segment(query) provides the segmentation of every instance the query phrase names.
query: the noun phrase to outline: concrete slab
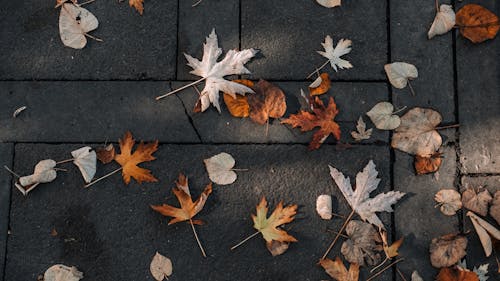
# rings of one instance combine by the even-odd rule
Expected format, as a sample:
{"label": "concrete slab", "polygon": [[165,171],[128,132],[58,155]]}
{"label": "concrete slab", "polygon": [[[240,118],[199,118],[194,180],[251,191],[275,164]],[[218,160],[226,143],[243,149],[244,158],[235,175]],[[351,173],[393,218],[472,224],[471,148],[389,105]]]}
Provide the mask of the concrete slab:
{"label": "concrete slab", "polygon": [[[5,280],[3,279],[4,273],[4,268],[6,256],[6,245],[8,237],[10,204],[11,180],[12,176],[4,169],[2,169],[0,179],[0,280]],[[0,167],[6,166],[11,167],[13,162],[14,145],[11,143],[0,143]]]}

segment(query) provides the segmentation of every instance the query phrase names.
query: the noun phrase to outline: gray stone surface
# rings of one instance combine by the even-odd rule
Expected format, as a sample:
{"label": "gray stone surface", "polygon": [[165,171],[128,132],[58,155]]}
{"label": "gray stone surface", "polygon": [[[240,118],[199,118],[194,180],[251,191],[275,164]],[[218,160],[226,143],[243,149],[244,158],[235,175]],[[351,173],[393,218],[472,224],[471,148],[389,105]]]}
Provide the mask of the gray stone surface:
{"label": "gray stone surface", "polygon": [[4,269],[6,254],[6,243],[7,243],[9,224],[8,226],[9,218],[10,204],[11,182],[11,176],[3,167],[4,165],[12,168],[13,159],[14,145],[10,143],[0,143],[0,167],[2,167],[0,174],[0,280],[3,280],[4,273]]}
{"label": "gray stone surface", "polygon": [[[14,82],[0,82],[0,94],[3,98],[0,108],[0,140],[4,141],[41,142],[95,142],[116,141],[128,129],[138,138],[153,138],[165,142],[198,142],[199,140],[185,113],[182,103],[176,98],[171,99],[167,102],[163,101],[157,102],[154,97],[170,89],[169,82]],[[12,118],[12,112],[23,105],[29,107],[16,118]]]}
{"label": "gray stone surface", "polygon": [[251,61],[248,65],[253,77],[271,80],[303,80],[311,72],[324,63],[327,59],[315,52],[323,49],[321,44],[327,35],[331,35],[335,45],[339,39],[346,38],[352,40],[353,44],[351,53],[344,56],[355,67],[348,70],[341,70],[337,73],[329,66],[324,69],[330,73],[333,79],[384,79],[383,66],[387,60],[387,50],[386,1],[369,2],[365,1],[345,1],[340,8],[332,9],[325,8],[312,1],[242,0],[241,31],[241,48],[259,48],[262,52],[262,58]]}
{"label": "gray stone surface", "polygon": [[[391,2],[390,18],[391,36],[391,56],[392,62],[401,61],[413,64],[417,67],[419,76],[418,78],[410,82],[416,92],[416,96],[412,96],[408,87],[400,90],[393,88],[393,100],[397,107],[406,106],[410,108],[415,106],[432,108],[440,112],[445,123],[456,123],[455,112],[453,77],[453,56],[452,33],[434,37],[430,40],[427,39],[427,33],[436,14],[434,2],[426,1],[400,0]],[[450,1],[441,1],[440,3],[445,4]]]}
{"label": "gray stone surface", "polygon": [[[500,55],[500,40],[496,39],[477,44],[472,43],[460,35],[457,35],[457,64],[459,103],[460,133],[461,161],[463,173],[500,173],[500,134],[498,129],[500,125],[500,70],[497,59]],[[492,11],[500,11],[500,3],[487,1],[476,1],[475,3],[480,4]]]}
{"label": "gray stone surface", "polygon": [[31,80],[51,79],[62,80],[104,80],[125,79],[129,80],[154,79],[171,80],[175,78],[177,23],[177,1],[155,1],[145,2],[145,15],[141,16],[125,2],[113,1],[98,1],[84,6],[99,19],[99,28],[89,33],[105,41],[101,43],[89,39],[86,47],[82,50],[75,50],[64,46],[59,37],[59,9],[54,9],[54,1],[23,1],[21,2],[4,2],[0,13],[0,43],[2,50],[0,57],[2,64],[0,68],[0,79]]}
{"label": "gray stone surface", "polygon": [[[264,143],[268,142],[289,143],[308,143],[311,139],[312,133],[301,133],[299,129],[292,129],[281,124],[278,120],[274,120],[270,123],[268,136],[265,135],[265,127],[253,122],[248,118],[243,119],[232,117],[226,109],[221,93],[220,101],[222,108],[221,116],[214,107],[202,113],[193,113],[193,109],[199,95],[191,87],[178,95],[183,101],[201,137],[203,142],[216,143]],[[321,98],[328,103],[328,96],[333,96],[340,112],[335,120],[339,121],[342,131],[341,142],[352,142],[351,131],[355,129],[356,122],[361,114],[369,129],[374,127],[369,118],[364,114],[372,108],[377,102],[387,100],[387,86],[382,83],[337,82],[332,85],[332,89]],[[287,110],[284,117],[288,117],[291,113],[297,113],[300,108],[300,88],[307,92],[307,86],[311,83],[299,82],[272,82],[283,90],[287,99]],[[371,139],[362,143],[388,142],[388,132],[375,129]],[[171,86],[175,89],[185,84],[185,82],[174,82]],[[326,141],[330,143],[335,142],[331,135]]]}
{"label": "gray stone surface", "polygon": [[239,1],[229,0],[211,0],[209,1],[202,1],[197,7],[192,7],[192,1],[179,1],[179,33],[178,37],[177,78],[179,80],[196,80],[200,78],[189,73],[192,69],[187,64],[184,53],[186,53],[201,60],[203,53],[203,43],[214,27],[218,36],[219,47],[223,49],[223,53],[218,60],[222,60],[225,55],[225,53],[231,49],[239,49]]}
{"label": "gray stone surface", "polygon": [[[382,180],[377,192],[390,190],[389,150],[379,146],[359,146],[349,151],[338,152],[331,146],[325,146],[319,151],[309,152],[297,145],[224,145],[220,146],[192,145],[161,145],[155,156],[157,160],[140,166],[149,167],[160,182],[140,185],[134,182],[126,187],[117,174],[87,189],[82,188],[83,181],[77,169],[70,163],[64,166],[69,171],[60,173],[54,182],[41,185],[24,198],[17,190],[12,197],[11,224],[12,234],[9,239],[6,280],[34,280],[52,264],[61,263],[78,266],[89,280],[153,280],[149,273],[149,263],[156,250],[172,259],[174,270],[171,280],[211,280],[320,280],[328,277],[316,264],[334,236],[325,229],[340,229],[342,220],[322,221],[315,211],[315,199],[320,194],[325,193],[334,195],[334,211],[341,214],[348,214],[350,209],[329,175],[328,164],[334,165],[351,177],[364,167],[370,158],[374,160]],[[197,217],[204,220],[206,225],[195,227],[208,255],[206,259],[202,257],[194,239],[189,225],[182,223],[167,226],[167,219],[150,209],[148,205],[166,203],[179,206],[170,190],[179,172],[184,171],[190,179],[191,193],[197,196],[209,181],[202,160],[224,150],[235,157],[237,168],[249,168],[248,172],[238,172],[238,180],[230,186],[216,186],[205,207]],[[273,258],[268,252],[261,237],[254,238],[232,252],[228,248],[254,232],[250,216],[262,196],[266,196],[272,209],[281,199],[287,204],[299,204],[299,212],[295,221],[284,227],[300,241],[293,244],[285,255]],[[77,145],[18,144],[16,148],[15,170],[22,174],[30,172],[36,160],[47,158],[64,159]],[[115,163],[104,167],[98,166],[98,176],[116,168]],[[381,217],[390,230],[390,214]],[[340,242],[330,254],[332,258],[339,254]],[[378,280],[393,280],[390,271]],[[364,280],[368,276],[365,268],[360,280]],[[51,229],[57,230],[57,236],[51,236]]]}
{"label": "gray stone surface", "polygon": [[405,257],[405,261],[399,264],[398,268],[408,276],[416,269],[425,280],[433,280],[438,271],[431,266],[429,255],[429,246],[433,238],[450,233],[454,233],[459,231],[459,221],[456,215],[449,217],[442,214],[435,206],[434,196],[440,189],[451,188],[455,188],[456,184],[456,160],[454,148],[447,147],[443,149],[443,164],[438,172],[439,176],[435,174],[419,175],[414,175],[413,156],[397,151],[394,164],[394,189],[408,193],[405,199],[396,206],[395,219],[396,239],[404,237],[404,243],[399,252],[402,257]]}

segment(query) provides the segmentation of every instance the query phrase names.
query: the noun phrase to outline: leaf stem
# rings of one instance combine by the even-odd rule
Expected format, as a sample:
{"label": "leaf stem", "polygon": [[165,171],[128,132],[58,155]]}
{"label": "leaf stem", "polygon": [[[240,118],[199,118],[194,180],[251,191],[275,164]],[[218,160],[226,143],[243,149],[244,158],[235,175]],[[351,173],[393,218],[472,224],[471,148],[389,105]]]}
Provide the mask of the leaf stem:
{"label": "leaf stem", "polygon": [[324,254],[321,259],[325,259],[337,241],[341,234],[344,230],[348,223],[351,219],[355,213],[354,209],[353,209],[345,221],[340,230],[337,234],[335,238],[330,245]]}
{"label": "leaf stem", "polygon": [[72,159],[61,160],[63,161],[56,162],[56,166],[57,165],[69,162],[74,160],[74,158],[70,158]]}
{"label": "leaf stem", "polygon": [[4,164],[4,168],[13,175],[17,177],[18,178],[22,177],[16,173],[9,168],[5,165]]}
{"label": "leaf stem", "polygon": [[452,125],[451,125],[436,127],[435,130],[439,130],[451,128],[456,128],[460,126],[460,124],[454,124]]}
{"label": "leaf stem", "polygon": [[202,78],[197,80],[193,82],[183,86],[177,89],[163,95],[158,96],[157,95],[156,100],[159,100],[166,97],[176,93],[194,85],[195,85],[205,80],[207,78],[205,77]]}
{"label": "leaf stem", "polygon": [[372,269],[371,268],[370,273],[372,273],[382,266],[383,264],[384,266],[385,262],[389,260],[387,256],[380,264],[376,266]]}
{"label": "leaf stem", "polygon": [[240,246],[246,242],[260,233],[260,231],[259,233],[258,231],[254,233],[243,240],[234,246],[230,248],[231,251],[235,249]]}
{"label": "leaf stem", "polygon": [[409,78],[408,80],[408,85],[411,93],[413,97],[414,96],[416,95],[414,90],[411,84]]}
{"label": "leaf stem", "polygon": [[203,257],[207,257],[204,249],[199,239],[196,231],[194,227],[194,225],[192,219],[189,219],[191,227],[193,231],[195,238],[202,253]]}
{"label": "leaf stem", "polygon": [[339,235],[344,238],[346,239],[350,238],[348,236],[343,234],[330,229],[327,229],[327,231],[335,234]]}
{"label": "leaf stem", "polygon": [[396,270],[397,272],[403,280],[403,281],[407,281],[408,280],[404,277],[403,273],[399,270],[400,269],[396,267]]}
{"label": "leaf stem", "polygon": [[84,2],[80,4],[76,4],[81,7],[82,6],[88,4],[89,4],[95,1],[96,0],[91,0]]}
{"label": "leaf stem", "polygon": [[314,71],[307,76],[306,79],[308,79],[313,75],[326,66],[329,62],[329,60],[327,60],[327,61]]}
{"label": "leaf stem", "polygon": [[192,4],[192,7],[195,7],[200,4],[203,0],[198,0],[196,3]]}
{"label": "leaf stem", "polygon": [[435,3],[436,13],[439,13],[439,5],[438,0],[435,0]]}
{"label": "leaf stem", "polygon": [[229,170],[233,171],[247,171],[250,169],[236,169],[235,170],[234,168]]}
{"label": "leaf stem", "polygon": [[374,279],[380,275],[385,271],[394,265],[404,260],[404,258],[401,258],[391,263],[385,267],[380,271],[368,278],[366,281],[369,281]]}
{"label": "leaf stem", "polygon": [[103,42],[103,40],[94,36],[91,35],[87,33],[83,33],[84,35],[99,42]]}
{"label": "leaf stem", "polygon": [[116,173],[122,170],[124,168],[122,167],[119,168],[97,179],[83,186],[86,188],[87,188],[96,183]]}
{"label": "leaf stem", "polygon": [[392,113],[392,114],[396,114],[406,109],[407,107],[408,106],[403,106],[403,107],[393,112]]}

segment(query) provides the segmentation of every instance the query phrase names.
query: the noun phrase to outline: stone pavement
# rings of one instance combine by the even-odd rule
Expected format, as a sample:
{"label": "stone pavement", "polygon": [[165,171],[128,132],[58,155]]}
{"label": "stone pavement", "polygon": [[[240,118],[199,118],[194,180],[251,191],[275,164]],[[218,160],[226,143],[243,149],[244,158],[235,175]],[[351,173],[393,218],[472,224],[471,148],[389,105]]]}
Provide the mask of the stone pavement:
{"label": "stone pavement", "polygon": [[[149,263],[156,250],[171,258],[174,266],[173,280],[327,280],[327,275],[315,264],[334,236],[326,229],[340,229],[342,220],[323,221],[315,213],[315,198],[322,193],[333,194],[335,212],[349,214],[349,207],[330,177],[327,165],[331,164],[352,178],[373,158],[382,181],[377,191],[398,190],[409,193],[395,208],[395,214],[380,214],[394,239],[406,237],[400,253],[406,259],[396,267],[408,278],[413,270],[418,270],[427,281],[437,274],[427,258],[431,238],[448,233],[472,230],[464,213],[447,218],[434,207],[434,194],[441,188],[462,188],[468,184],[485,185],[492,191],[500,189],[500,65],[500,38],[474,45],[454,31],[427,41],[426,34],[435,14],[434,1],[393,0],[389,1],[344,1],[342,8],[326,9],[312,1],[244,0],[205,0],[193,9],[191,1],[146,0],[144,16],[140,16],[125,3],[98,0],[87,7],[100,20],[100,27],[91,34],[104,39],[103,44],[90,40],[84,50],[73,50],[63,46],[58,35],[58,11],[53,8],[54,1],[5,1],[0,9],[0,42],[3,50],[0,54],[0,166],[7,165],[20,174],[30,174],[35,163],[46,158],[67,159],[70,151],[84,145],[95,146],[117,141],[127,129],[139,140],[160,140],[157,160],[141,165],[152,170],[160,182],[124,185],[119,176],[113,176],[86,190],[77,170],[68,164],[68,172],[60,172],[54,182],[41,185],[25,198],[14,188],[12,176],[2,169],[0,173],[0,281],[34,280],[54,263],[75,265],[84,272],[85,280],[153,280],[149,273]],[[337,118],[342,129],[342,142],[353,144],[351,148],[341,149],[330,139],[317,151],[306,151],[311,134],[288,129],[276,120],[269,125],[269,135],[265,137],[264,128],[248,120],[230,117],[224,105],[221,116],[212,108],[203,114],[191,112],[197,95],[192,88],[157,103],[153,97],[198,78],[189,73],[183,52],[201,58],[203,40],[214,27],[225,52],[232,48],[259,48],[263,54],[247,64],[253,79],[263,78],[281,86],[287,97],[287,115],[298,110],[300,88],[307,89],[306,75],[325,60],[315,53],[326,35],[353,40],[353,51],[346,56],[355,67],[335,73],[327,68],[334,82],[328,95],[334,96],[340,110]],[[460,128],[444,130],[444,163],[437,175],[415,176],[412,156],[390,148],[390,133],[376,130],[371,140],[355,145],[349,134],[358,118],[379,101],[390,101],[397,105],[431,107],[442,113],[444,125],[460,123]],[[233,154],[239,168],[248,168],[249,172],[240,172],[237,182],[229,186],[216,186],[200,216],[207,223],[197,228],[208,255],[206,259],[201,256],[188,226],[184,224],[167,226],[167,220],[151,210],[148,205],[166,202],[176,204],[170,190],[179,172],[186,172],[193,193],[197,195],[208,182],[202,159],[224,151]],[[284,255],[272,258],[259,237],[232,252],[228,248],[253,232],[250,215],[262,196],[266,196],[272,207],[281,200],[300,205],[297,219],[285,228],[299,240]],[[420,77],[412,83],[417,95],[390,87],[383,69],[384,64],[393,61],[406,61],[417,66]],[[494,258],[485,258],[476,235],[473,230],[468,236],[469,242],[467,260],[470,267],[489,262],[491,271],[497,270]],[[499,1],[473,0],[498,14],[500,9]],[[389,270],[377,280],[401,280],[395,271]],[[14,119],[11,112],[24,104],[29,108]],[[98,175],[103,175],[115,167],[98,165]],[[339,255],[340,242],[329,256]],[[456,10],[466,2],[452,1]],[[360,280],[365,280],[370,274],[364,269]],[[51,229],[57,229],[58,236],[51,236]],[[368,127],[374,126],[365,115]]]}

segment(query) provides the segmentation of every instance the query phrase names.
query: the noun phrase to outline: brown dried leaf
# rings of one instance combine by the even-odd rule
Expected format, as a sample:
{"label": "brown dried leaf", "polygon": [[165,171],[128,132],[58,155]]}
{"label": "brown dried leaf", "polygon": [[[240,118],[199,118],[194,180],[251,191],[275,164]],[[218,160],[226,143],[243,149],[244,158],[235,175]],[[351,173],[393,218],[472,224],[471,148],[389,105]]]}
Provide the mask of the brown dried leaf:
{"label": "brown dried leaf", "polygon": [[432,266],[439,268],[452,266],[458,262],[466,255],[467,239],[465,236],[454,234],[448,234],[446,235],[432,239],[429,251],[430,251],[430,258]]}
{"label": "brown dried leaf", "polygon": [[338,281],[358,281],[359,277],[359,265],[355,263],[352,263],[348,271],[340,258],[336,257],[335,261],[328,259],[321,259],[319,263],[325,270],[327,274],[333,278]]}
{"label": "brown dried leaf", "polygon": [[399,255],[398,251],[400,246],[402,245],[404,238],[402,238],[394,242],[389,246],[388,244],[387,237],[387,232],[383,231],[381,234],[381,236],[383,243],[383,249],[385,253],[387,258],[390,259]]}
{"label": "brown dried leaf", "polygon": [[281,89],[267,81],[261,79],[252,89],[256,92],[253,94],[249,94],[247,95],[250,108],[250,118],[255,122],[262,125],[268,122],[268,118],[280,118],[284,115],[286,110],[286,106],[285,95]]}
{"label": "brown dried leaf", "polygon": [[473,188],[467,188],[462,194],[462,202],[464,207],[482,216],[486,216],[488,212],[488,205],[492,200],[493,198],[487,189],[483,189],[480,191]]}
{"label": "brown dried leaf", "polygon": [[110,144],[104,147],[99,147],[96,149],[97,159],[98,159],[104,164],[110,163],[110,162],[114,160],[116,153],[113,144]]}
{"label": "brown dried leaf", "polygon": [[156,253],[152,260],[150,264],[150,271],[154,278],[158,281],[162,281],[166,278],[168,281],[168,277],[172,274],[173,268],[172,263],[170,259],[156,252]]}
{"label": "brown dried leaf", "polygon": [[361,266],[379,264],[381,257],[377,251],[381,251],[383,246],[379,245],[382,241],[378,233],[371,224],[356,220],[352,220],[347,225],[346,232],[349,237],[349,239],[344,242],[341,247],[341,252],[349,263],[355,263]]}
{"label": "brown dried leaf", "polygon": [[467,4],[460,9],[456,14],[456,24],[459,28],[461,34],[474,43],[480,43],[486,40],[494,38],[500,29],[500,25],[498,17],[493,13],[480,5],[474,4]]}
{"label": "brown dried leaf", "polygon": [[272,256],[277,256],[282,254],[287,251],[289,247],[289,243],[287,242],[281,242],[276,240],[272,240],[271,243],[266,243],[266,245],[267,249],[271,252]]}
{"label": "brown dried leaf", "polygon": [[[224,101],[231,115],[235,117],[248,117],[250,109],[247,96],[237,94],[233,93],[224,93],[223,96]],[[250,88],[254,86],[253,82],[249,80],[234,80],[232,81],[246,86]],[[201,110],[201,103],[200,105],[200,112]]]}
{"label": "brown dried leaf", "polygon": [[[322,73],[309,87],[310,96],[316,96],[321,95],[325,93],[330,89],[331,85],[331,81],[330,81],[328,73]],[[318,80],[320,85],[316,85]]]}
{"label": "brown dried leaf", "polygon": [[[498,191],[496,191],[494,195],[494,199],[492,200],[492,204],[490,208],[490,214],[496,221],[500,226],[500,190]],[[500,271],[500,266],[499,269]]]}
{"label": "brown dried leaf", "polygon": [[436,278],[437,281],[479,281],[478,275],[475,273],[457,266],[453,267],[454,268],[448,267],[442,268]]}
{"label": "brown dried leaf", "polygon": [[425,157],[417,155],[415,155],[414,164],[415,169],[417,174],[419,175],[426,174],[438,171],[442,163],[442,153],[438,152],[433,153],[430,157]]}
{"label": "brown dried leaf", "polygon": [[452,216],[455,215],[458,210],[461,209],[462,205],[461,197],[460,193],[453,189],[442,189],[435,194],[435,201],[439,203],[439,204],[435,207],[440,206],[440,211],[444,214],[448,216]]}

